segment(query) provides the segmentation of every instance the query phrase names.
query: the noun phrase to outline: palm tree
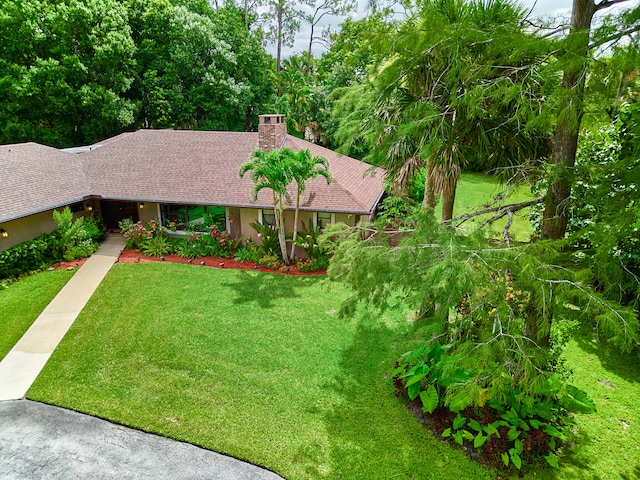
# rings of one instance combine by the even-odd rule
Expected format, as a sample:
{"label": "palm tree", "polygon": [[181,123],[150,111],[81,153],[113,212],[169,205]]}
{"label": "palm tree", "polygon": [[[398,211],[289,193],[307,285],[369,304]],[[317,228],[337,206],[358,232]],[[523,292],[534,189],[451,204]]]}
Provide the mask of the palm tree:
{"label": "palm tree", "polygon": [[289,264],[286,245],[286,237],[284,221],[284,198],[289,197],[288,186],[293,180],[292,163],[289,154],[283,154],[283,150],[274,150],[267,153],[260,150],[254,150],[250,156],[250,161],[241,165],[239,172],[240,179],[250,170],[253,184],[252,193],[252,201],[257,201],[258,193],[265,188],[272,189],[275,221],[275,225],[278,235],[282,257],[285,264]]}
{"label": "palm tree", "polygon": [[292,163],[292,175],[297,184],[296,205],[295,209],[293,238],[290,256],[292,262],[294,258],[297,235],[297,230],[300,200],[306,188],[306,181],[322,175],[329,185],[332,179],[329,169],[328,161],[324,158],[319,156],[312,156],[310,150],[307,149],[296,152],[284,147],[281,151],[283,155],[288,156]]}
{"label": "palm tree", "polygon": [[[437,195],[442,195],[442,222],[452,219],[457,182],[461,171],[471,158],[486,169],[500,167],[508,169],[527,160],[539,158],[546,150],[544,140],[535,129],[525,130],[522,126],[538,113],[537,86],[540,82],[535,66],[541,53],[534,38],[529,36],[522,26],[523,10],[507,0],[460,2],[456,0],[443,0],[439,2],[428,2],[418,13],[401,24],[396,35],[389,36],[389,44],[382,46],[386,61],[377,72],[374,82],[377,104],[373,114],[365,117],[365,135],[374,146],[373,160],[383,164],[399,186],[421,167],[427,168],[424,205],[433,207]],[[519,45],[518,55],[514,55],[510,45]]]}

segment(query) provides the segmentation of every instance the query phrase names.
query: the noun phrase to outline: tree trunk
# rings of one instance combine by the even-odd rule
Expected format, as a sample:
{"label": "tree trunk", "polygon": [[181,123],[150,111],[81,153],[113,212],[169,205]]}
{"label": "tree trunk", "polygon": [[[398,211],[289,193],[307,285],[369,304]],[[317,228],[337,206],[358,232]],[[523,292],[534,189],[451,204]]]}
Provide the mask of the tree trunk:
{"label": "tree trunk", "polygon": [[559,112],[552,153],[552,164],[554,168],[554,180],[549,184],[543,216],[541,234],[543,238],[558,239],[565,237],[567,223],[567,216],[573,178],[580,125],[584,111],[584,95],[591,24],[596,8],[593,0],[573,0],[571,30],[566,42],[566,50],[561,59],[566,62],[563,73],[562,88],[564,97]]}
{"label": "tree trunk", "polygon": [[427,162],[425,176],[425,190],[423,200],[423,207],[435,208],[435,176],[433,170],[433,161],[429,159]]}
{"label": "tree trunk", "polygon": [[294,222],[292,242],[291,252],[290,257],[290,261],[293,262],[295,257],[295,251],[297,235],[297,228],[299,212],[299,206],[301,194],[300,190],[298,187],[296,202],[296,206],[294,218]]}
{"label": "tree trunk", "polygon": [[531,288],[530,297],[525,312],[525,320],[524,335],[536,342],[538,346],[544,349],[548,348],[550,344],[550,330],[552,318],[550,308],[541,310],[537,303],[537,295],[540,294]]}
{"label": "tree trunk", "polygon": [[311,60],[312,48],[315,25],[312,21],[311,26],[311,30],[308,49],[307,54],[307,72],[308,74],[311,70]]}
{"label": "tree trunk", "polygon": [[281,56],[283,36],[283,6],[282,2],[279,2],[277,8],[277,56],[276,73],[279,73],[281,70]]}
{"label": "tree trunk", "polygon": [[284,217],[284,213],[282,203],[282,197],[279,197],[279,204],[274,211],[275,215],[276,226],[277,230],[281,253],[285,266],[290,264],[287,253],[286,242],[286,237]]}
{"label": "tree trunk", "polygon": [[445,180],[442,192],[442,215],[441,222],[444,223],[452,219],[457,185],[457,177],[452,177]]}

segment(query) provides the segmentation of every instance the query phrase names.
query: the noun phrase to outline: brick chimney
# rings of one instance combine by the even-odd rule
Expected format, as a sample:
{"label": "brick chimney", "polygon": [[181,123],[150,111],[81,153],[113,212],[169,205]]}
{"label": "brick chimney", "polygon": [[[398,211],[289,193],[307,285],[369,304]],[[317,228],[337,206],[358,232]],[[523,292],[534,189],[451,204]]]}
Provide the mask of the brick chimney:
{"label": "brick chimney", "polygon": [[266,153],[281,147],[284,141],[284,137],[287,133],[285,118],[285,114],[269,114],[267,115],[259,115],[259,122],[258,130],[259,140],[259,149]]}

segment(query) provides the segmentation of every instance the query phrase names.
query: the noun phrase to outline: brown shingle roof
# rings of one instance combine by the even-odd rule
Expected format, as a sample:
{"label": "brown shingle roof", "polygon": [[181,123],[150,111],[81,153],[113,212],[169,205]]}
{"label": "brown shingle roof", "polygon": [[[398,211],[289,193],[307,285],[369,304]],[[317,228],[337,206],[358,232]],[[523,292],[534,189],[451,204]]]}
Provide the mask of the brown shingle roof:
{"label": "brown shingle roof", "polygon": [[[25,144],[1,147],[0,168],[4,184],[9,186],[10,197],[0,198],[0,222],[73,202],[89,195],[112,199],[269,208],[273,205],[270,191],[262,191],[256,203],[251,202],[251,181],[248,174],[241,180],[238,175],[241,164],[249,160],[250,153],[258,147],[258,133],[169,130],[140,130],[132,133],[125,133],[101,142],[99,147],[80,154],[73,154],[35,144]],[[308,182],[301,208],[307,210],[366,214],[371,212],[381,195],[384,178],[382,170],[376,169],[373,176],[367,174],[369,165],[288,135],[285,144],[295,150],[309,148],[313,154],[327,158],[333,178],[332,185],[327,185],[323,177]],[[291,202],[295,202],[293,187]]]}
{"label": "brown shingle roof", "polygon": [[25,143],[16,145],[4,145],[0,147],[0,180],[2,187],[0,197],[0,222],[4,222],[82,200],[89,192],[82,168],[82,162],[79,156],[53,148],[33,143]]}

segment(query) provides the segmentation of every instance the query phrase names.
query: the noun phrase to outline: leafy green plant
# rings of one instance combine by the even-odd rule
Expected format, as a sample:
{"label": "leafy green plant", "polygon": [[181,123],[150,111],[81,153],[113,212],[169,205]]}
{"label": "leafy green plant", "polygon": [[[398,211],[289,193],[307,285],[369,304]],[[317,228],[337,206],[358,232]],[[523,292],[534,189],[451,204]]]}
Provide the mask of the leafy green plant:
{"label": "leafy green plant", "polygon": [[269,225],[263,225],[256,222],[249,225],[256,231],[261,243],[259,244],[264,255],[280,255],[280,245],[278,237],[278,233],[276,229]]}
{"label": "leafy green plant", "polygon": [[207,254],[206,245],[200,241],[200,234],[193,234],[186,237],[176,239],[174,245],[174,250],[176,254],[182,257],[192,259],[204,256]]}
{"label": "leafy green plant", "polygon": [[53,210],[53,218],[58,227],[59,244],[63,258],[68,261],[89,256],[94,253],[98,246],[98,242],[93,240],[92,235],[99,237],[98,226],[94,220],[91,220],[85,224],[85,217],[80,217],[73,221],[73,214],[67,205],[62,211]]}
{"label": "leafy green plant", "polygon": [[[304,221],[302,222],[303,230],[299,234],[296,240],[296,244],[304,249],[307,259],[318,259],[329,256],[329,249],[327,245],[320,242],[319,238],[323,231],[322,225],[317,225],[314,229],[312,226],[310,221],[308,228]],[[320,264],[324,264],[326,260],[320,260]],[[326,267],[328,267],[328,257],[326,262]]]}
{"label": "leafy green plant", "polygon": [[169,238],[163,235],[156,235],[144,241],[141,248],[141,252],[145,255],[150,256],[161,256],[169,254],[172,250],[172,246]]}
{"label": "leafy green plant", "polygon": [[415,351],[407,352],[393,373],[397,388],[406,392],[411,400],[420,399],[423,412],[443,416],[437,410],[443,411],[447,420],[441,423],[440,433],[443,438],[451,438],[461,446],[467,442],[482,453],[484,459],[491,463],[499,458],[505,466],[513,465],[519,471],[524,463],[530,463],[543,459],[551,466],[558,467],[558,455],[562,442],[566,442],[573,435],[571,429],[575,424],[570,413],[594,413],[597,407],[586,393],[574,386],[566,384],[558,374],[550,376],[537,395],[531,396],[519,389],[510,392],[504,399],[487,401],[487,391],[482,391],[475,401],[468,390],[462,389],[451,397],[446,399],[446,391],[455,385],[467,383],[474,371],[455,366],[455,357],[446,353],[454,349],[454,344],[442,345],[437,342],[431,346],[424,344]]}
{"label": "leafy green plant", "polygon": [[262,255],[259,247],[252,239],[248,239],[244,244],[237,249],[233,257],[238,261],[243,262],[253,262],[257,263],[260,259]]}
{"label": "leafy green plant", "polygon": [[312,272],[322,270],[326,270],[329,266],[330,261],[329,257],[325,255],[325,256],[316,257],[301,261],[297,262],[297,267],[298,271],[303,272]]}
{"label": "leafy green plant", "polygon": [[49,234],[44,234],[33,240],[26,241],[0,252],[0,279],[4,279],[13,278],[24,273],[37,270],[48,266],[62,258],[60,254],[58,234],[56,232]]}
{"label": "leafy green plant", "polygon": [[382,202],[376,216],[378,223],[384,228],[399,229],[410,228],[416,225],[411,217],[415,213],[416,208],[412,201],[395,195],[388,195]]}

